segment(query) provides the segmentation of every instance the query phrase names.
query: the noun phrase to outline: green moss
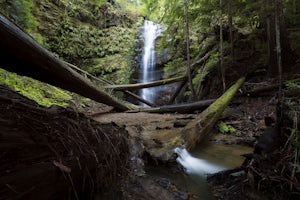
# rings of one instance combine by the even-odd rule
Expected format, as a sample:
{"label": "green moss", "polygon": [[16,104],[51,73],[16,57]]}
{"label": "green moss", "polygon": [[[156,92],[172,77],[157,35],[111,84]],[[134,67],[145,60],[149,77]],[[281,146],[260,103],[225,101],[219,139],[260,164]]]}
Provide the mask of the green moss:
{"label": "green moss", "polygon": [[219,131],[224,134],[232,134],[236,136],[240,136],[240,132],[233,127],[233,126],[225,124],[227,123],[222,122],[221,121],[218,125]]}
{"label": "green moss", "polygon": [[71,102],[72,98],[72,97],[70,93],[58,88],[38,81],[27,77],[17,75],[17,74],[9,72],[0,68],[0,84],[4,84],[11,87],[12,88],[17,92],[33,100],[39,104],[46,107],[50,106],[54,104],[61,106],[66,106]]}
{"label": "green moss", "polygon": [[102,58],[97,58],[93,59],[91,66],[86,68],[85,70],[92,74],[97,75],[95,76],[100,76],[108,80],[110,80],[117,84],[124,84],[129,82],[130,75],[133,70],[128,59],[120,54],[116,54],[114,55],[106,56]]}

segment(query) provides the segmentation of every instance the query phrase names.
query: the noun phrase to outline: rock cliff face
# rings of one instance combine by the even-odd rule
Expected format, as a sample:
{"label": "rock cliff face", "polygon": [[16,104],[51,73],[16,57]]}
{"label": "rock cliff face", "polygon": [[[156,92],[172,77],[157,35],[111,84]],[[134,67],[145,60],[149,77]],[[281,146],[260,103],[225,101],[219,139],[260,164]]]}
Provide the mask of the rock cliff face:
{"label": "rock cliff face", "polygon": [[[99,75],[118,83],[126,83],[129,79],[132,66],[131,59],[133,57],[135,46],[134,41],[136,37],[136,30],[138,18],[130,13],[124,11],[113,1],[101,0],[103,1],[83,0],[72,1],[62,0],[45,0],[41,1],[35,0],[6,1],[0,0],[0,11],[14,21],[36,39],[40,43],[41,43],[58,56],[65,60],[74,64],[95,75]],[[110,74],[114,71],[114,75]]]}

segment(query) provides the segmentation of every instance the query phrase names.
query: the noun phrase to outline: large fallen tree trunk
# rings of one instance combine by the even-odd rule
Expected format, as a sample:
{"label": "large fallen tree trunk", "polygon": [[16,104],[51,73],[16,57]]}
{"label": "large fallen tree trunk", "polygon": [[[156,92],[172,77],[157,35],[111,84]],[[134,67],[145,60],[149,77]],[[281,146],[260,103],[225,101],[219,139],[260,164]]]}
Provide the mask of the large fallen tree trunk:
{"label": "large fallen tree trunk", "polygon": [[109,89],[120,90],[128,90],[139,89],[153,87],[168,84],[185,80],[186,77],[184,76],[179,76],[181,77],[177,77],[166,79],[151,82],[143,83],[130,84],[122,85],[114,85],[106,86],[105,88]]}
{"label": "large fallen tree trunk", "polygon": [[[80,73],[84,74],[85,77],[89,77],[89,78],[98,82],[103,83],[107,85],[115,85],[115,84],[109,81],[102,78],[96,77],[83,70],[72,64],[65,62],[67,65],[76,71],[80,72]],[[136,99],[141,102],[146,104],[152,107],[155,107],[156,105],[146,100],[135,94],[134,93],[127,90],[123,90],[124,93]]]}
{"label": "large fallen tree trunk", "polygon": [[219,118],[238,90],[243,84],[245,80],[244,76],[243,78],[241,78],[232,86],[219,98],[204,111],[195,119],[187,124],[187,125],[182,132],[184,139],[184,144],[186,148],[190,149],[196,146],[196,144],[200,142],[209,135],[210,132],[213,127]]}
{"label": "large fallen tree trunk", "polygon": [[197,111],[201,111],[208,107],[209,105],[213,103],[216,99],[211,99],[207,100],[204,100],[196,102],[190,103],[180,104],[174,105],[170,105],[153,108],[142,108],[138,110],[132,110],[126,112],[139,112],[158,113],[189,113]]}
{"label": "large fallen tree trunk", "polygon": [[97,88],[74,71],[69,68],[65,63],[61,61],[39,44],[32,38],[21,30],[21,29],[0,14],[0,60],[1,68],[7,69],[9,71],[15,72],[21,75],[29,76],[36,79],[81,95],[92,99],[98,102],[112,106],[119,111],[124,111],[136,107],[131,104],[115,99],[103,91]]}
{"label": "large fallen tree trunk", "polygon": [[[157,116],[159,114],[147,113],[137,113],[138,118],[142,118],[142,116],[148,120],[149,123],[146,127],[144,124],[144,130],[136,132],[138,129],[128,127],[129,132],[132,131],[131,135],[138,135],[139,139],[143,144],[145,151],[154,159],[166,161],[173,158],[175,148],[184,146],[189,149],[193,148],[197,144],[209,136],[210,131],[222,114],[224,110],[231,101],[233,97],[244,82],[245,78],[241,78],[220,97],[200,114],[195,117],[195,115],[172,115],[173,119],[168,119],[164,121],[161,117],[166,115]],[[134,113],[122,113],[124,117],[136,114]],[[121,117],[117,117],[118,120]]]}
{"label": "large fallen tree trunk", "polygon": [[59,107],[44,108],[14,92],[0,85],[0,164],[0,199],[74,199],[95,199],[95,196],[100,199],[122,199],[121,179],[126,177],[129,169],[129,148],[127,142],[127,132],[116,125],[110,124],[101,124],[90,119],[79,113]]}
{"label": "large fallen tree trunk", "polygon": [[245,78],[241,78],[232,86],[220,97],[193,120],[188,123],[179,133],[175,134],[171,133],[172,137],[168,139],[160,151],[161,152],[166,152],[165,147],[169,152],[168,156],[170,157],[172,156],[172,152],[175,147],[180,147],[184,146],[188,149],[192,149],[199,143],[206,138],[217,121],[240,87],[241,87],[244,82]]}

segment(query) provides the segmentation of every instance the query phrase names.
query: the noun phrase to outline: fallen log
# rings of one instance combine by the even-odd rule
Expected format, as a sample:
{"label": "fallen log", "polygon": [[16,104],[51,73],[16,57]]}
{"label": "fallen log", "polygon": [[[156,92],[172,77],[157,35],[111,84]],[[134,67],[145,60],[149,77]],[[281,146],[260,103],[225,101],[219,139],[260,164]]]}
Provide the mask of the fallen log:
{"label": "fallen log", "polygon": [[209,134],[211,130],[219,118],[222,114],[226,107],[230,102],[238,90],[243,84],[246,78],[242,77],[233,85],[220,97],[196,118],[192,121],[188,123],[181,133],[183,134],[184,141],[184,145],[187,149],[191,149],[195,147],[198,143],[204,140]]}
{"label": "fallen log", "polygon": [[151,82],[143,83],[130,84],[120,85],[112,85],[104,87],[104,88],[108,89],[121,90],[128,90],[139,89],[153,87],[168,84],[185,80],[186,77],[184,76],[179,76],[181,77],[177,77],[166,79]]}
{"label": "fallen log", "polygon": [[0,85],[0,164],[0,199],[90,199],[95,199],[96,195],[100,199],[122,199],[121,177],[126,178],[129,168],[129,148],[127,142],[127,133],[124,129],[112,124],[101,124],[90,119],[81,114],[74,111],[56,106],[45,108],[40,106],[34,102]]}
{"label": "fallen log", "polygon": [[137,107],[127,102],[123,102],[112,97],[83,78],[78,73],[71,69],[63,62],[57,58],[38,43],[31,37],[24,32],[17,26],[2,15],[0,13],[0,60],[1,68],[36,79],[81,95],[102,103],[112,106],[119,111],[125,111],[132,108],[136,108]]}
{"label": "fallen log", "polygon": [[174,105],[170,105],[153,108],[141,108],[137,110],[134,110],[126,111],[131,113],[135,112],[139,112],[158,113],[191,113],[197,111],[201,111],[208,107],[209,105],[213,103],[216,99],[211,99],[207,100],[204,100],[196,102],[190,103],[180,104]]}
{"label": "fallen log", "polygon": [[[255,96],[260,94],[260,93],[273,91],[278,89],[280,85],[279,83],[275,83],[277,84],[269,85],[257,88],[248,91],[242,92],[244,93],[238,96]],[[290,83],[295,83],[300,82],[300,78],[295,79],[289,80],[283,82],[283,88],[287,87],[289,84]]]}
{"label": "fallen log", "polygon": [[[77,71],[78,71],[91,79],[104,84],[111,85],[115,85],[115,84],[109,81],[102,78],[96,77],[83,70],[72,64],[65,62],[68,66]],[[140,101],[141,102],[146,104],[152,107],[156,107],[156,105],[148,101],[133,93],[127,90],[122,90],[124,93]]]}
{"label": "fallen log", "polygon": [[[174,148],[184,146],[189,149],[193,148],[198,143],[202,141],[209,136],[210,131],[215,124],[217,120],[221,117],[224,110],[231,101],[233,97],[244,82],[245,78],[241,78],[220,97],[200,114],[196,115],[162,115],[151,113],[122,113],[123,118],[130,118],[130,115],[136,115],[141,120],[137,122],[133,122],[130,120],[132,127],[127,126],[127,130],[134,132],[130,133],[136,137],[138,134],[139,140],[143,145],[146,152],[154,159],[166,161],[174,158]],[[113,117],[104,117],[104,119],[114,120],[120,123],[120,117]],[[132,126],[132,124],[140,124],[142,123],[145,130],[137,130],[136,125]]]}

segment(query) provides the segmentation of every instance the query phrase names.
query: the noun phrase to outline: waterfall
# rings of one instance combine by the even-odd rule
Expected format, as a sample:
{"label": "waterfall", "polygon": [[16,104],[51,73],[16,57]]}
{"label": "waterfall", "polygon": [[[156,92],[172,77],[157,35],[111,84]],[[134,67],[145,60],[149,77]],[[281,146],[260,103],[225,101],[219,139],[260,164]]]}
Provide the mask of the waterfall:
{"label": "waterfall", "polygon": [[[147,20],[144,21],[142,39],[144,43],[143,53],[142,58],[141,66],[142,70],[142,76],[140,82],[144,83],[146,82],[155,81],[157,76],[156,77],[155,68],[156,63],[155,59],[156,55],[155,48],[155,41],[157,37],[161,34],[161,26]],[[145,88],[140,91],[140,96],[145,99],[151,102],[155,101],[156,88]]]}
{"label": "waterfall", "polygon": [[226,168],[224,168],[208,162],[205,160],[193,157],[185,148],[178,148],[178,147],[174,149],[174,152],[178,155],[177,162],[181,164],[185,169],[187,173],[192,174],[197,174],[203,176],[205,175],[215,173],[223,170]]}

